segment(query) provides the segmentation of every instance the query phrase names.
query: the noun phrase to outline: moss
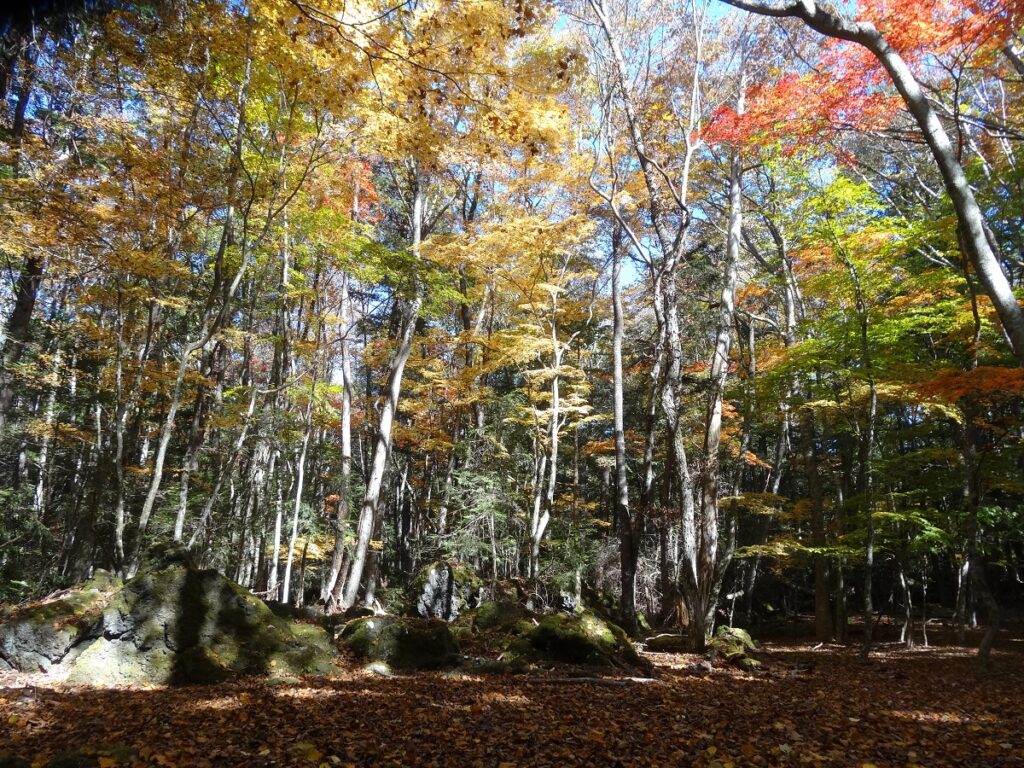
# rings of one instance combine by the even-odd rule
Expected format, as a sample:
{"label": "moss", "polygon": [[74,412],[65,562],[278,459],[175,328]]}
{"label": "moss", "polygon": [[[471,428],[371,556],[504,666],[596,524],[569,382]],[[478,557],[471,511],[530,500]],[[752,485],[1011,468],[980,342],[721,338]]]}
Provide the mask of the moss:
{"label": "moss", "polygon": [[110,594],[122,588],[124,584],[123,580],[114,574],[103,569],[96,569],[92,577],[81,586],[82,591],[93,591]]}
{"label": "moss", "polygon": [[532,628],[524,636],[509,643],[507,650],[507,659],[512,660],[556,661],[565,663],[599,666],[643,666],[644,662],[632,646],[624,631],[619,627],[588,612],[572,615],[554,614],[543,617],[537,626]]}
{"label": "moss", "polygon": [[79,623],[82,619],[97,618],[102,610],[105,600],[104,595],[94,589],[72,592],[60,599],[48,602],[31,605],[15,613],[8,621],[23,621],[38,625],[49,624],[55,626],[62,626]]}
{"label": "moss", "polygon": [[382,661],[397,669],[407,670],[422,669],[435,669],[452,664],[459,650],[445,621],[387,616],[359,618],[348,623],[341,634],[341,640],[356,656],[374,661]]}
{"label": "moss", "polygon": [[533,613],[515,603],[504,601],[484,603],[471,614],[473,626],[479,630],[500,629],[533,629],[530,619],[534,617]]}
{"label": "moss", "polygon": [[183,671],[175,682],[195,684],[212,684],[222,682],[230,676],[231,670],[212,649],[196,646],[184,650],[179,653],[175,662],[177,668]]}
{"label": "moss", "polygon": [[138,653],[131,644],[100,637],[81,653],[75,661],[67,678],[67,682],[74,684],[108,686],[138,684],[152,682],[165,682],[170,679],[175,665],[175,655],[165,649],[145,654]]}
{"label": "moss", "polygon": [[749,665],[744,666],[745,660],[749,659],[749,653],[756,651],[756,646],[748,632],[739,628],[723,626],[718,628],[715,635],[707,646],[707,656],[712,657],[718,656],[732,663],[750,669],[757,667]]}
{"label": "moss", "polygon": [[0,654],[6,667],[28,672],[49,671],[52,666],[61,663],[74,645],[94,636],[93,629],[98,622],[109,596],[103,591],[82,588],[67,593],[60,598],[24,606],[11,613],[0,627]]}
{"label": "moss", "polygon": [[288,621],[275,616],[261,600],[216,572],[173,567],[134,578],[110,600],[102,618],[105,639],[116,643],[116,649],[101,643],[83,653],[72,674],[77,682],[91,682],[90,677],[99,673],[96,660],[101,658],[115,667],[108,675],[134,682],[165,682],[184,684],[219,682],[233,674],[291,673],[296,674],[328,674],[333,671],[334,650],[326,632],[322,628]]}
{"label": "moss", "polygon": [[645,613],[641,612],[637,612],[637,626],[640,632],[645,633],[640,636],[644,636],[652,631],[651,625]]}
{"label": "moss", "polygon": [[691,650],[693,646],[692,642],[688,636],[679,634],[662,634],[646,639],[645,644],[648,650],[656,652],[669,653],[685,653]]}
{"label": "moss", "polygon": [[97,573],[93,580],[58,600],[27,606],[0,627],[0,654],[8,666],[29,671],[47,670],[50,665],[66,656],[72,682],[89,684],[156,683],[202,683],[220,681],[232,674],[261,674],[279,670],[296,674],[328,674],[334,671],[333,659],[336,653],[328,634],[319,627],[276,617],[264,602],[216,572],[175,566],[141,574],[119,588],[120,582],[109,574]]}

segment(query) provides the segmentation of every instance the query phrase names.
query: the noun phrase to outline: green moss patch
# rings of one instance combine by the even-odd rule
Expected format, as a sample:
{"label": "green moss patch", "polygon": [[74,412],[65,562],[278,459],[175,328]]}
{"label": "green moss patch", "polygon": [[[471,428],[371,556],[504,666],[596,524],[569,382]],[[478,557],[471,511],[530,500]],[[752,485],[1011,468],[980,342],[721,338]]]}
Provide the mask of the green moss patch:
{"label": "green moss patch", "polygon": [[576,614],[554,614],[543,617],[538,624],[522,636],[510,642],[506,654],[506,659],[513,662],[556,662],[579,665],[627,668],[643,668],[648,665],[638,654],[621,628],[589,612]]}
{"label": "green moss patch", "polygon": [[444,621],[391,616],[374,616],[356,619],[347,624],[341,634],[341,642],[357,657],[374,662],[381,662],[397,670],[437,669],[457,662],[458,648],[447,625]]}
{"label": "green moss patch", "polygon": [[757,650],[755,643],[747,631],[739,628],[720,626],[708,644],[706,654],[710,658],[720,657],[730,663],[750,671],[757,669],[761,664],[750,655]]}

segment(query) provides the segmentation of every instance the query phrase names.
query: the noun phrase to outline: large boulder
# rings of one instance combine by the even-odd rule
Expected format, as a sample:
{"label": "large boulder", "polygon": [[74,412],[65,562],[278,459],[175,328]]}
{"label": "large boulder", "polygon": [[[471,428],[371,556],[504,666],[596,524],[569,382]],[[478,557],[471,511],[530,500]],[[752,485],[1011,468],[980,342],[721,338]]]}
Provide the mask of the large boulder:
{"label": "large boulder", "polygon": [[458,648],[446,622],[440,620],[390,616],[373,616],[356,619],[347,623],[340,635],[342,643],[359,658],[372,662],[381,662],[398,670],[437,669],[457,662]]}
{"label": "large boulder", "polygon": [[120,580],[105,571],[97,571],[94,577],[79,588],[64,591],[44,600],[15,609],[7,615],[0,616],[0,668],[27,672],[46,672],[66,661],[83,642],[97,637],[96,623],[111,595],[122,586]]}
{"label": "large boulder", "polygon": [[234,674],[328,674],[332,669],[333,648],[327,633],[318,627],[289,621],[274,615],[264,602],[215,571],[178,566],[142,574],[129,582],[107,602],[95,633],[98,637],[70,664],[69,682],[98,684],[151,683],[181,684],[215,682]]}
{"label": "large boulder", "polygon": [[505,655],[506,660],[519,663],[556,662],[579,665],[627,668],[645,668],[649,665],[635,650],[624,631],[616,625],[588,612],[575,614],[553,614],[545,616],[527,632],[510,643]]}
{"label": "large boulder", "polygon": [[452,622],[465,610],[475,608],[479,603],[484,582],[469,568],[457,562],[438,561],[425,566],[414,581],[413,588],[414,599],[412,609],[413,615],[423,618],[437,618]]}

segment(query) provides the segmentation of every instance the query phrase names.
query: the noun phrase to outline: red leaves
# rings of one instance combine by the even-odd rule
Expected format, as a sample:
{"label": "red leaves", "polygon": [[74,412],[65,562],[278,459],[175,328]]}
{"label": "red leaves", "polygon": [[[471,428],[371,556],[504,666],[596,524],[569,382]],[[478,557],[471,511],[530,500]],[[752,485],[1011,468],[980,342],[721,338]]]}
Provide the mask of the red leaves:
{"label": "red leaves", "polygon": [[711,143],[718,142],[781,146],[784,151],[791,152],[828,139],[837,131],[853,128],[872,130],[889,125],[898,108],[898,98],[875,89],[865,88],[863,81],[852,85],[846,78],[836,79],[828,73],[819,74],[787,75],[773,85],[765,84],[754,86],[747,94],[748,110],[741,116],[729,107],[720,107],[713,115],[704,132],[704,138]]}
{"label": "red leaves", "polygon": [[[747,94],[748,110],[741,116],[725,105],[716,110],[702,134],[707,141],[761,145],[779,145],[785,153],[814,146],[843,130],[877,131],[890,127],[902,104],[889,83],[887,75],[873,55],[860,45],[832,39],[823,39],[820,66],[816,72],[786,74],[776,83],[756,84]],[[986,61],[986,56],[1003,45],[1013,28],[1024,20],[1024,0],[869,0],[859,3],[858,19],[872,22],[910,65],[922,67],[941,58],[951,59],[957,67]]]}
{"label": "red leaves", "polygon": [[870,0],[860,3],[859,18],[873,23],[884,34],[891,45],[905,58],[912,61],[926,55],[962,54],[1001,46],[1024,13],[1024,3],[1019,0],[917,0],[910,2],[903,0]]}

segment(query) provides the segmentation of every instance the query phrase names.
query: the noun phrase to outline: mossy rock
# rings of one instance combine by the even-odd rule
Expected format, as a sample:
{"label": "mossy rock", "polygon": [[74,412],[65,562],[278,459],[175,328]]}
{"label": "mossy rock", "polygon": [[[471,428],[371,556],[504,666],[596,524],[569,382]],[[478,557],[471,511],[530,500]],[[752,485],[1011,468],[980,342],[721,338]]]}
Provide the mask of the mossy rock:
{"label": "mossy rock", "polygon": [[480,602],[484,582],[467,566],[455,561],[437,561],[422,568],[413,581],[410,613],[421,618],[438,618],[448,621],[452,621],[465,611],[475,608]]}
{"label": "mossy rock", "polygon": [[487,656],[495,656],[505,653],[511,641],[527,634],[536,626],[539,616],[517,603],[503,600],[495,603],[485,603],[474,610],[463,613],[450,625],[452,633],[461,646],[468,648],[470,652]]}
{"label": "mossy rock", "polygon": [[147,571],[159,571],[178,567],[190,569],[197,569],[197,564],[190,550],[185,544],[178,542],[159,542],[150,546],[144,554],[143,560]]}
{"label": "mossy rock", "polygon": [[274,615],[264,602],[218,573],[176,566],[156,572],[140,574],[112,597],[103,612],[100,627],[102,637],[84,650],[71,666],[68,682],[94,684],[157,683],[185,684],[218,682],[236,674],[330,674],[334,651],[327,632],[316,626],[292,622]]}
{"label": "mossy rock", "polygon": [[621,628],[589,612],[584,612],[577,614],[553,614],[544,617],[522,637],[514,639],[509,645],[504,660],[515,663],[551,661],[579,665],[617,667],[646,667],[647,663],[640,657]]}
{"label": "mossy rock", "polygon": [[353,620],[346,625],[341,634],[341,642],[358,657],[366,660],[383,662],[397,670],[437,669],[454,664],[457,660],[458,648],[446,622],[438,620],[390,616],[374,616]]}
{"label": "mossy rock", "polygon": [[[743,666],[744,660],[750,658],[749,654],[757,650],[756,645],[747,631],[739,628],[721,626],[707,645],[706,654],[709,658],[720,657],[732,664]],[[754,668],[749,663],[743,668]]]}
{"label": "mossy rock", "polygon": [[472,626],[478,630],[499,630],[522,634],[531,630],[534,626],[534,621],[537,617],[535,613],[516,603],[504,601],[482,604],[472,613]]}
{"label": "mossy rock", "polygon": [[667,653],[686,653],[692,650],[693,644],[688,636],[679,634],[661,634],[648,638],[645,642],[646,649],[654,652]]}
{"label": "mossy rock", "polygon": [[366,664],[362,670],[368,674],[385,677],[391,677],[393,674],[390,666],[386,662],[380,661],[376,661]]}
{"label": "mossy rock", "polygon": [[98,635],[97,623],[112,593],[123,585],[119,579],[105,571],[98,570],[93,578],[83,584],[60,593],[57,597],[29,604],[18,608],[5,617],[0,625],[0,667],[29,672],[47,672],[70,656],[75,646]]}

